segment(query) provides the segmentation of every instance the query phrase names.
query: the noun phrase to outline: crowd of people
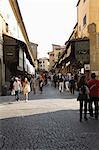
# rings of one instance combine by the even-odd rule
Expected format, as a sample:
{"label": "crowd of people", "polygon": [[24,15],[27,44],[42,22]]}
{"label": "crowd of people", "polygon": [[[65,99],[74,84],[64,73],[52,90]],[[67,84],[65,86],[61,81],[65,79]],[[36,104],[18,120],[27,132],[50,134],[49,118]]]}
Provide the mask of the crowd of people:
{"label": "crowd of people", "polygon": [[60,92],[64,92],[65,90],[69,92],[70,90],[71,94],[74,94],[74,92],[77,86],[77,79],[75,75],[69,74],[64,75],[60,73],[56,74],[51,75],[51,79],[52,85],[56,88],[57,86]]}
{"label": "crowd of people", "polygon": [[[78,90],[78,94],[77,101],[79,101],[80,107],[80,122],[82,121],[83,115],[82,117],[83,113],[83,109],[84,111],[84,119],[87,120],[88,120],[88,116],[87,118],[88,110],[89,112],[90,117],[94,117],[97,121],[98,117],[98,109],[99,105],[98,107],[99,97],[99,80],[96,79],[96,74],[94,73],[92,73],[90,79],[87,79],[86,75],[84,74],[80,74],[79,76],[71,74],[62,75],[60,72],[59,74],[55,74],[51,77],[52,83],[56,89],[57,86],[60,92],[62,92],[66,90],[67,91],[71,93],[72,94],[74,94],[76,90],[77,92]],[[94,110],[94,114],[93,116],[93,112]]]}
{"label": "crowd of people", "polygon": [[[30,79],[26,77],[25,77],[23,81],[20,77],[15,77],[11,79],[10,84],[11,95],[15,95],[15,98],[18,102],[19,98],[19,94],[22,93],[24,94],[26,102],[27,100],[28,102],[28,96],[30,91],[32,91],[35,95],[39,90],[42,95],[44,85],[50,85],[58,89],[60,93],[65,91],[69,92],[74,95],[76,90],[78,93],[77,101],[79,101],[80,107],[80,122],[82,121],[83,115],[83,109],[84,111],[84,119],[87,120],[88,120],[87,113],[89,110],[90,117],[95,117],[95,119],[98,119],[98,110],[99,92],[99,80],[96,79],[96,76],[94,72],[93,74],[92,72],[91,77],[88,81],[86,78],[86,75],[82,74],[78,77],[77,75],[70,74],[66,74],[64,75],[60,73],[56,74],[45,74],[43,73],[35,77],[35,75],[32,75]],[[93,116],[93,107],[95,112]]]}
{"label": "crowd of people", "polygon": [[33,91],[34,95],[35,93],[36,95],[37,91],[40,91],[41,94],[43,91],[43,86],[47,84],[47,80],[46,75],[42,73],[43,74],[41,74],[38,76],[33,75],[30,77],[23,77],[25,78],[17,77],[12,77],[10,81],[10,91],[11,95],[15,95],[15,98],[18,102],[20,98],[19,97],[20,93],[24,93],[23,94],[25,97],[26,102],[27,102],[29,98],[28,99],[30,91]]}

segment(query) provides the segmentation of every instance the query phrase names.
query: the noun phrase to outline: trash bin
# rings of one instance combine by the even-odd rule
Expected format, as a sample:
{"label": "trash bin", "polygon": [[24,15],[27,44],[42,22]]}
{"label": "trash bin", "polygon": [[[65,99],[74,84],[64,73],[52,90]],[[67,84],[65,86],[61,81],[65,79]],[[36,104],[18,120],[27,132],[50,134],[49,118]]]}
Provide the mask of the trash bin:
{"label": "trash bin", "polygon": [[3,85],[2,88],[2,96],[6,96],[7,94],[7,85]]}

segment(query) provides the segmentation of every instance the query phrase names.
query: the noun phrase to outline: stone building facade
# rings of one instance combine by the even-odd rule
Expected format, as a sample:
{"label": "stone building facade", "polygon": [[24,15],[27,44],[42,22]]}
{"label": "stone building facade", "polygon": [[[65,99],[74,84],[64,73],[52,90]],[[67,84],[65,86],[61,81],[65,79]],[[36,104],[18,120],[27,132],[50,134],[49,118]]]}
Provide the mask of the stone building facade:
{"label": "stone building facade", "polygon": [[77,4],[77,13],[78,29],[78,37],[84,38],[82,37],[88,37],[90,41],[90,62],[89,64],[90,72],[95,72],[97,75],[99,79],[99,1],[95,0],[94,1],[92,0],[79,0]]}
{"label": "stone building facade", "polygon": [[49,71],[49,59],[45,57],[43,58],[39,58],[39,71]]}

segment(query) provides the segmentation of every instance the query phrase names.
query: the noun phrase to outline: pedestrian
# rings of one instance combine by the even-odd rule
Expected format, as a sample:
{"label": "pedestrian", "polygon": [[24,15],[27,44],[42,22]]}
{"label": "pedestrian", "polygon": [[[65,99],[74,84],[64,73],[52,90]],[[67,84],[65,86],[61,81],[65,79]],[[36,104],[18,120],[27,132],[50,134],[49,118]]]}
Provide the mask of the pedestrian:
{"label": "pedestrian", "polygon": [[64,76],[65,86],[66,91],[69,91],[69,76],[67,74]]}
{"label": "pedestrian", "polygon": [[10,85],[11,95],[15,95],[15,91],[13,86],[14,80],[15,82],[15,77],[12,77],[10,81]]}
{"label": "pedestrian", "polygon": [[53,75],[52,73],[50,77],[51,79],[51,86],[53,86]]}
{"label": "pedestrian", "polygon": [[30,84],[27,78],[25,78],[23,84],[23,92],[25,97],[26,103],[28,100],[28,95],[30,91]]}
{"label": "pedestrian", "polygon": [[31,81],[32,90],[34,94],[36,94],[37,84],[35,76],[33,74]]}
{"label": "pedestrian", "polygon": [[98,108],[99,94],[99,80],[96,79],[96,74],[94,73],[91,74],[91,78],[88,82],[88,86],[90,91],[90,99],[89,108],[90,116],[93,117],[93,104],[94,102],[95,110],[95,119],[98,119]]}
{"label": "pedestrian", "polygon": [[83,76],[81,76],[80,81],[78,83],[78,90],[79,92],[77,100],[79,101],[80,105],[80,123],[82,120],[82,116],[83,108],[84,106],[84,119],[87,120],[88,120],[87,115],[87,106],[89,98],[89,90],[86,82],[86,78],[83,74]]}
{"label": "pedestrian", "polygon": [[57,76],[58,75],[54,74],[53,79],[54,86],[56,89],[57,81]]}
{"label": "pedestrian", "polygon": [[59,80],[59,91],[62,92],[64,91],[64,82],[63,75],[59,73],[58,82]]}
{"label": "pedestrian", "polygon": [[43,80],[41,78],[39,81],[39,88],[42,95],[43,89]]}
{"label": "pedestrian", "polygon": [[75,81],[73,76],[72,76],[69,82],[69,86],[71,94],[74,94],[75,88]]}
{"label": "pedestrian", "polygon": [[16,77],[14,83],[13,82],[13,86],[15,93],[15,98],[18,102],[19,98],[20,89],[22,89],[21,83],[18,81],[18,77]]}

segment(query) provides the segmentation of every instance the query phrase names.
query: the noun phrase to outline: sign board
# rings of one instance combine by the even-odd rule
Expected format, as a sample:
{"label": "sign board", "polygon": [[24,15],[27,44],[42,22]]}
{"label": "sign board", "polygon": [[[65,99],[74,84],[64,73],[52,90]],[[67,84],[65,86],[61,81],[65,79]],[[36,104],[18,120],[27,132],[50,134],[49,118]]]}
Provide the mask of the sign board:
{"label": "sign board", "polygon": [[4,40],[3,48],[3,52],[4,62],[5,64],[10,63],[14,63],[18,62],[18,52],[17,48],[18,44],[17,45],[17,40],[9,36],[5,35],[3,35],[3,42]]}
{"label": "sign board", "polygon": [[90,52],[89,48],[90,50],[89,40],[79,40],[81,41],[76,41],[75,44],[75,56],[76,60],[80,62],[82,64],[89,64],[90,58],[89,50]]}
{"label": "sign board", "polygon": [[85,70],[90,70],[90,64],[85,64],[84,66]]}

